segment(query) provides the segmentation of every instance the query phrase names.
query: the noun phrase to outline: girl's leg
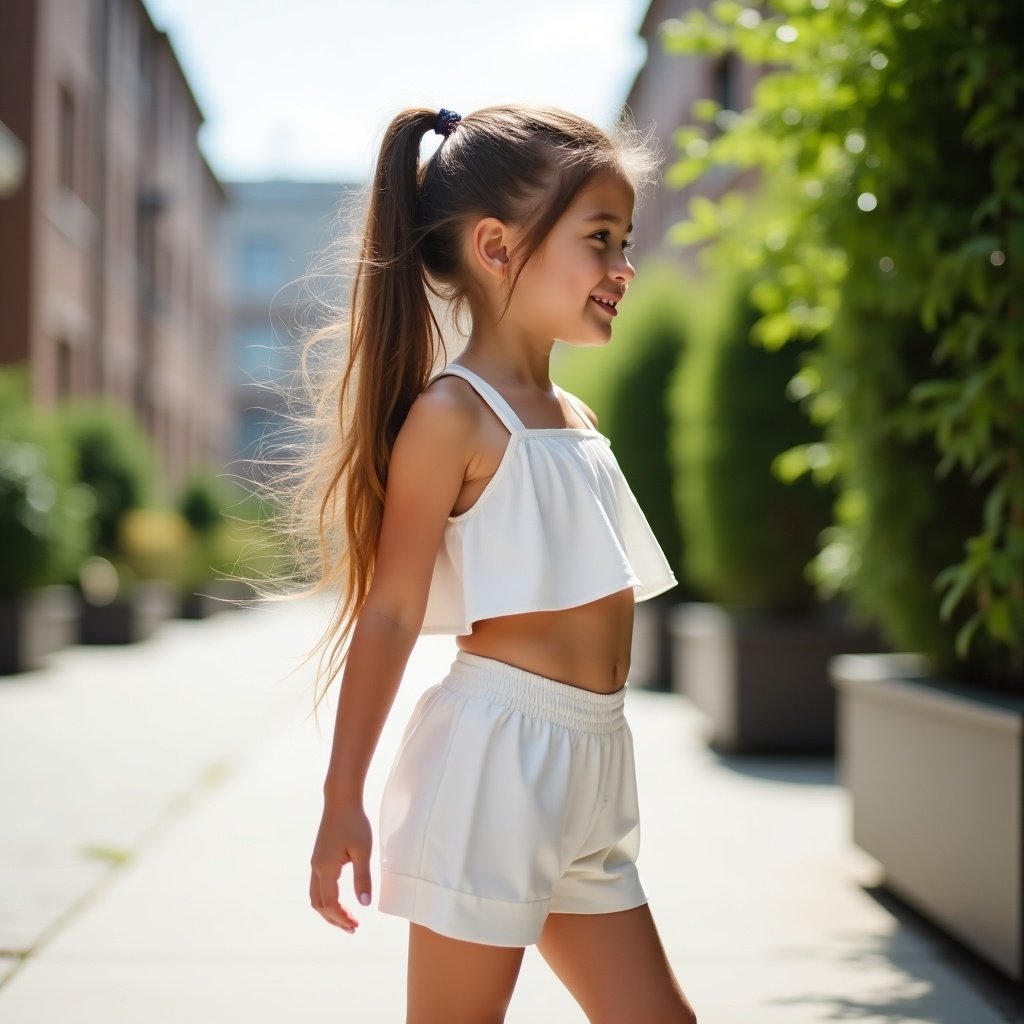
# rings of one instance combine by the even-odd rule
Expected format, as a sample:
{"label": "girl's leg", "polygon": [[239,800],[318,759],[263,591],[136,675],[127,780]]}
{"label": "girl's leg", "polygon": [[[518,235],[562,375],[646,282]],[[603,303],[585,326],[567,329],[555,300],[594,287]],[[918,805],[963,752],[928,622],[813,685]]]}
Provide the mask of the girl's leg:
{"label": "girl's leg", "polygon": [[408,987],[406,1024],[501,1024],[504,1019],[522,963],[525,948],[486,945],[463,941],[444,936],[418,924],[410,923],[408,955]]}
{"label": "girl's leg", "polygon": [[631,910],[602,914],[549,913],[537,948],[594,1024],[696,1024],[696,1014],[680,987],[668,963],[648,905],[644,904]]}

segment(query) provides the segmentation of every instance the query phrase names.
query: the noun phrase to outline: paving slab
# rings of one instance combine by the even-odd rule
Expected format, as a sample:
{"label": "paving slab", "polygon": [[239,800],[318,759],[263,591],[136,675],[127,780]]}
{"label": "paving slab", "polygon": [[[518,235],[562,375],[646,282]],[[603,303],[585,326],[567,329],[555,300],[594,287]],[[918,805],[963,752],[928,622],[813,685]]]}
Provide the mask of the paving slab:
{"label": "paving slab", "polygon": [[[297,674],[289,679],[299,646],[319,623],[317,614],[303,616],[279,605],[243,611],[233,610],[202,621],[169,620],[145,642],[124,646],[74,646],[54,654],[46,668],[0,679],[0,777],[7,781],[0,791],[0,925],[0,953],[23,958],[124,859],[131,856],[149,834],[263,736],[299,698],[303,682]],[[276,629],[291,638],[285,649],[263,642]]]}

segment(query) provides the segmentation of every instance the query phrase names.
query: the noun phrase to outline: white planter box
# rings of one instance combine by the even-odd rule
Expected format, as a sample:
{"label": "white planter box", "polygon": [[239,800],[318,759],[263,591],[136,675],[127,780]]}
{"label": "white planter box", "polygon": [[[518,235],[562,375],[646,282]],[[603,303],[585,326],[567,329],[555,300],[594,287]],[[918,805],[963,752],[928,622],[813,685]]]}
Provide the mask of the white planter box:
{"label": "white planter box", "polygon": [[1014,979],[1024,979],[1022,940],[1024,853],[1024,762],[1022,758],[1024,698],[995,695],[926,677],[922,660],[908,655],[846,655],[833,660],[830,673],[838,692],[840,773],[853,801],[853,841],[882,864],[887,887],[968,947]]}

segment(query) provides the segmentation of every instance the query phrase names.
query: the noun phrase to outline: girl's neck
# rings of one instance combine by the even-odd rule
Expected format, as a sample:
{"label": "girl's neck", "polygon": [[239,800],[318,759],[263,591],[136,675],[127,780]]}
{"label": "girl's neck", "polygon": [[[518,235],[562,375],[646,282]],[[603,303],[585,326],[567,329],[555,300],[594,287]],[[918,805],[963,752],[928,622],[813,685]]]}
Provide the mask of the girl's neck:
{"label": "girl's neck", "polygon": [[457,357],[459,363],[463,363],[470,369],[477,371],[492,384],[520,388],[535,388],[544,392],[550,391],[552,386],[550,375],[550,346],[544,351],[517,349],[513,351],[496,344],[486,344],[472,339]]}

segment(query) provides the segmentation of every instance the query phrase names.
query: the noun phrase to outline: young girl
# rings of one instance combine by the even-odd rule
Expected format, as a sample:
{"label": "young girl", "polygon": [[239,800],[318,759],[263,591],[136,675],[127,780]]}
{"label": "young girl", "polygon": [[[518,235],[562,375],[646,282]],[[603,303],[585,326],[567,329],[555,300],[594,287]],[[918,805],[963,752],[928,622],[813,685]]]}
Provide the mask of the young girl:
{"label": "young girl", "polygon": [[[420,634],[454,633],[458,650],[447,675],[421,695],[385,785],[379,821],[380,911],[409,919],[407,1022],[484,1023],[504,1020],[526,945],[533,942],[594,1023],[694,1022],[696,1017],[667,963],[636,868],[639,828],[632,736],[623,713],[634,605],[677,583],[589,407],[551,381],[548,364],[555,339],[577,347],[609,344],[614,317],[635,273],[626,256],[635,196],[657,163],[633,127],[620,126],[610,135],[577,116],[545,106],[493,106],[462,117],[450,110],[407,109],[387,126],[376,168],[352,298],[349,360],[338,393],[339,442],[330,477],[318,495],[324,581],[342,583],[342,608],[320,645],[333,641],[328,685],[343,669],[322,817],[311,860],[310,903],[328,921],[352,934],[359,921],[338,899],[341,869],[352,864],[354,892],[363,906],[371,903],[371,826],[362,802],[365,776],[414,644]],[[434,373],[440,333],[427,290],[472,317],[468,343],[459,358]],[[422,136],[432,130],[444,137],[428,161],[418,158]],[[327,540],[339,515],[345,522],[340,554]],[[355,410],[346,416],[346,394],[355,380]]]}

